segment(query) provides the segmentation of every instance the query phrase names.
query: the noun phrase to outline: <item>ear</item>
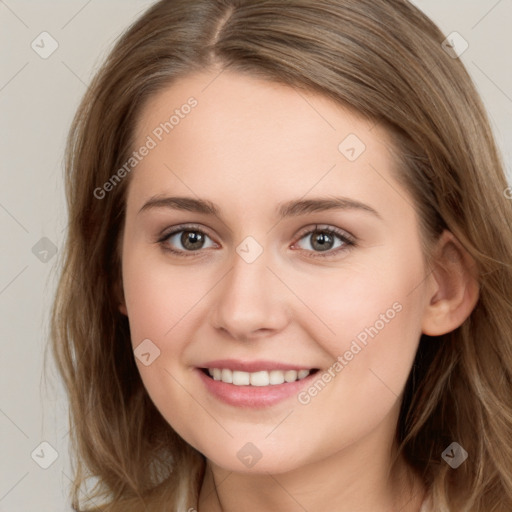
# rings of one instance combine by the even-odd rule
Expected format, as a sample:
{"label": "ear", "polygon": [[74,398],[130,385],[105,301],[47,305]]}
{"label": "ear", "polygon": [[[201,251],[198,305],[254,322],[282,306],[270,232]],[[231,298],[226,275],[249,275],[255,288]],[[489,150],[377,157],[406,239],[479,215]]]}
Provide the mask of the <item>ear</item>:
{"label": "ear", "polygon": [[475,261],[450,231],[445,230],[440,237],[433,254],[432,263],[432,273],[429,277],[430,281],[428,303],[423,317],[422,328],[423,333],[432,336],[438,336],[453,331],[466,320],[474,308],[479,298],[479,287]]}

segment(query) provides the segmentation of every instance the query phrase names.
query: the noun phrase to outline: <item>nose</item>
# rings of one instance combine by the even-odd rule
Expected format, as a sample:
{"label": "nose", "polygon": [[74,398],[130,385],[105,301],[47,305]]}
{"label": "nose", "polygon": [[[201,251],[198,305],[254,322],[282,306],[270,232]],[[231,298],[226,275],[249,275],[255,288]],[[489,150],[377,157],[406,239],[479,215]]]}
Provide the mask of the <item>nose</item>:
{"label": "nose", "polygon": [[256,260],[250,263],[244,260],[238,253],[234,252],[232,260],[232,268],[224,277],[216,288],[218,292],[213,296],[212,322],[214,327],[235,340],[246,341],[264,336],[267,337],[285,328],[289,321],[289,297],[285,286],[276,275],[275,270],[269,268],[268,254],[265,250]]}

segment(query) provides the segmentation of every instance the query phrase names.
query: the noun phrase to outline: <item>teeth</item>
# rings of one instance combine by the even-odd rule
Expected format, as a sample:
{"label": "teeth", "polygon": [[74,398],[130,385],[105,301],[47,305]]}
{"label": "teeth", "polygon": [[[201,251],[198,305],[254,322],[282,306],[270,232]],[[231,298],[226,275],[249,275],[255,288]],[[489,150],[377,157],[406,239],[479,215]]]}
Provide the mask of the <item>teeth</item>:
{"label": "teeth", "polygon": [[300,380],[308,376],[310,372],[309,370],[299,370],[298,373],[298,379]]}
{"label": "teeth", "polygon": [[232,382],[235,385],[241,386],[242,385],[249,385],[250,383],[250,374],[246,372],[238,371],[233,371],[233,375]]}
{"label": "teeth", "polygon": [[228,383],[232,383],[233,381],[233,372],[229,369],[222,369],[221,374],[221,380],[224,382]]}
{"label": "teeth", "polygon": [[285,372],[277,370],[273,370],[269,372],[269,380],[271,385],[281,384],[285,382],[285,378],[284,373]]}
{"label": "teeth", "polygon": [[293,370],[288,370],[290,371],[286,371],[284,374],[285,381],[289,383],[294,381],[297,380],[297,371]]}
{"label": "teeth", "polygon": [[249,374],[250,376],[250,385],[253,386],[268,386],[270,382],[269,373],[270,372],[264,371],[261,371]]}
{"label": "teeth", "polygon": [[260,371],[252,373],[227,369],[209,368],[207,373],[215,380],[220,381],[238,386],[263,386],[283,384],[284,382],[291,383],[305,378],[310,374],[310,370],[292,370],[282,371],[278,370],[264,371]]}

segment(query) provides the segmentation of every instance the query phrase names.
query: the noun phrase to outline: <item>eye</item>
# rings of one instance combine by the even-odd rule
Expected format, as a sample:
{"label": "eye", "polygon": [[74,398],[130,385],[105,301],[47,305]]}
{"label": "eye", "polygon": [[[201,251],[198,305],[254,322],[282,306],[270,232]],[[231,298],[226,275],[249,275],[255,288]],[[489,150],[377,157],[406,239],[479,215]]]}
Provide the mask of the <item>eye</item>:
{"label": "eye", "polygon": [[[314,257],[331,257],[336,255],[341,252],[347,251],[356,244],[353,236],[337,228],[327,226],[321,227],[317,225],[314,229],[310,229],[302,233],[301,238],[294,245],[306,251],[314,253]],[[217,247],[217,244],[199,227],[193,225],[181,226],[174,227],[171,231],[166,232],[157,240],[164,250],[183,257],[194,256],[194,253],[198,253],[203,249]],[[304,240],[306,241],[305,246],[300,244]]]}
{"label": "eye", "polygon": [[[303,233],[299,241],[294,245],[299,245],[299,248],[314,252],[314,257],[328,257],[336,255],[340,252],[345,251],[356,245],[354,237],[343,231],[333,227],[323,227],[315,226],[315,228]],[[303,240],[307,241],[301,248],[299,243]]]}
{"label": "eye", "polygon": [[204,231],[194,226],[177,226],[171,231],[166,233],[160,237],[158,241],[162,246],[166,250],[181,256],[189,256],[187,253],[197,252],[203,249],[214,247],[217,246]]}

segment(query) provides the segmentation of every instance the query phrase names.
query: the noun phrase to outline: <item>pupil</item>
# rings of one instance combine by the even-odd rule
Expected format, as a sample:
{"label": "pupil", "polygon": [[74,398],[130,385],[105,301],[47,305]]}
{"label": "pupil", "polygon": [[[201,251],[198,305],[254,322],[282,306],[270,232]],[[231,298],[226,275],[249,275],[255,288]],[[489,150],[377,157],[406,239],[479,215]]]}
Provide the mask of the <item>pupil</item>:
{"label": "pupil", "polygon": [[[320,250],[321,251],[325,251],[329,249],[328,245],[333,243],[332,242],[332,238],[329,234],[325,233],[321,233],[313,238],[313,247]],[[317,247],[316,244],[320,244]]]}
{"label": "pupil", "polygon": [[[203,241],[203,237],[201,233],[190,231],[186,231],[182,233],[181,241],[184,247],[190,249],[196,249],[201,246]],[[199,244],[199,247],[198,247],[194,244]]]}

